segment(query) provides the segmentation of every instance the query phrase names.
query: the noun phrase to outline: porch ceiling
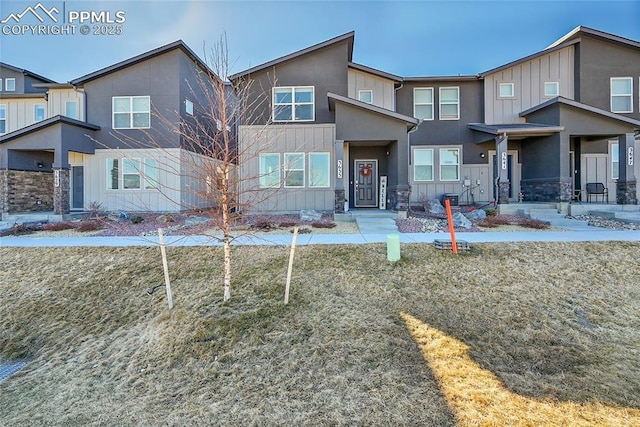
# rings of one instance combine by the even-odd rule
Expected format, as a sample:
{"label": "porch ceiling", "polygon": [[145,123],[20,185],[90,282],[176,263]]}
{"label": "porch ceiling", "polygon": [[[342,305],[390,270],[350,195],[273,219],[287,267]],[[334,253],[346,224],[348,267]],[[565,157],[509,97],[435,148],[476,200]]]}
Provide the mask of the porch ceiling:
{"label": "porch ceiling", "polygon": [[507,135],[512,140],[522,139],[532,137],[549,136],[564,130],[564,126],[559,126],[533,123],[511,124],[495,124],[471,123],[467,126],[472,130],[495,136],[502,135]]}

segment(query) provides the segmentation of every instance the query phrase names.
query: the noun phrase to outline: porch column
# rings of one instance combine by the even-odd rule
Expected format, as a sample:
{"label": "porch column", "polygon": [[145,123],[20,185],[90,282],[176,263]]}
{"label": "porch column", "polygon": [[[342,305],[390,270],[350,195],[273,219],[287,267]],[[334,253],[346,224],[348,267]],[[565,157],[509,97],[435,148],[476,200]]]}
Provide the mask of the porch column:
{"label": "porch column", "polygon": [[334,145],[335,165],[336,168],[334,176],[335,184],[335,192],[334,213],[344,213],[345,196],[344,179],[344,175],[348,170],[348,166],[344,164],[344,140],[336,140]]}
{"label": "porch column", "polygon": [[54,179],[54,186],[53,190],[54,196],[54,214],[59,215],[69,214],[70,210],[70,175],[69,168],[65,169],[58,167],[53,167]]}
{"label": "porch column", "polygon": [[637,204],[637,197],[636,184],[637,182],[634,171],[635,155],[635,137],[633,133],[627,133],[618,137],[619,157],[619,177],[616,184],[616,200],[618,204]]}
{"label": "porch column", "polygon": [[508,177],[508,138],[506,134],[495,137],[496,145],[496,152],[497,170],[498,172],[494,184],[496,186],[497,202],[499,204],[509,204],[509,193],[510,183]]}

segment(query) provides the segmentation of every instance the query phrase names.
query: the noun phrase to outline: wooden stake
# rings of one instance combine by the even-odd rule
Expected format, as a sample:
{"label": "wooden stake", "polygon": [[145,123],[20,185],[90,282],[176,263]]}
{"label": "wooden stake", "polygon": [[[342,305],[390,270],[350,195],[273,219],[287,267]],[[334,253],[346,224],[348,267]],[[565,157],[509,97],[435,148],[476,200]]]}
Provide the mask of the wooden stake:
{"label": "wooden stake", "polygon": [[449,229],[451,237],[452,245],[452,249],[453,253],[457,255],[458,253],[454,227],[453,222],[450,201],[448,198],[445,198],[445,204],[448,221]]}
{"label": "wooden stake", "polygon": [[159,241],[161,250],[163,265],[167,298],[169,309],[173,309],[173,301],[172,297],[171,286],[169,277],[168,266],[164,241],[163,231],[161,227],[158,230]]}
{"label": "wooden stake", "polygon": [[286,283],[285,291],[284,304],[287,305],[289,298],[290,284],[292,272],[293,263],[296,244],[298,232],[298,226],[295,226],[292,241],[288,269]]}

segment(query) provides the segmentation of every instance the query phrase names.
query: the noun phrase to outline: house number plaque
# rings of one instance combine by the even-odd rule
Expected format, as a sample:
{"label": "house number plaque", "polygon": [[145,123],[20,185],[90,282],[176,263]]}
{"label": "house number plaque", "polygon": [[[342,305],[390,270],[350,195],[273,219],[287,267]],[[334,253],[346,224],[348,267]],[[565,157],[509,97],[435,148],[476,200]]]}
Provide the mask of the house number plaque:
{"label": "house number plaque", "polygon": [[337,160],[337,176],[339,179],[343,178],[343,161],[341,160]]}
{"label": "house number plaque", "polygon": [[54,187],[60,187],[60,170],[54,170]]}
{"label": "house number plaque", "polygon": [[628,147],[628,164],[629,166],[633,166],[634,162],[634,151],[633,147]]}
{"label": "house number plaque", "polygon": [[508,169],[507,168],[507,154],[506,152],[502,152],[501,157],[501,168],[504,170]]}

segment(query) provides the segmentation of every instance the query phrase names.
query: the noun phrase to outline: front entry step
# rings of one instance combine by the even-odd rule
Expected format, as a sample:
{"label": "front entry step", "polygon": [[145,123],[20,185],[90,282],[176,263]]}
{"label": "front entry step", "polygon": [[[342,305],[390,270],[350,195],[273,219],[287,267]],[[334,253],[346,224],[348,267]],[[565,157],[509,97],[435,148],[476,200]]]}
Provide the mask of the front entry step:
{"label": "front entry step", "polygon": [[357,217],[356,222],[361,234],[387,234],[398,233],[398,229],[395,220],[391,218],[374,217],[370,218],[364,217]]}

